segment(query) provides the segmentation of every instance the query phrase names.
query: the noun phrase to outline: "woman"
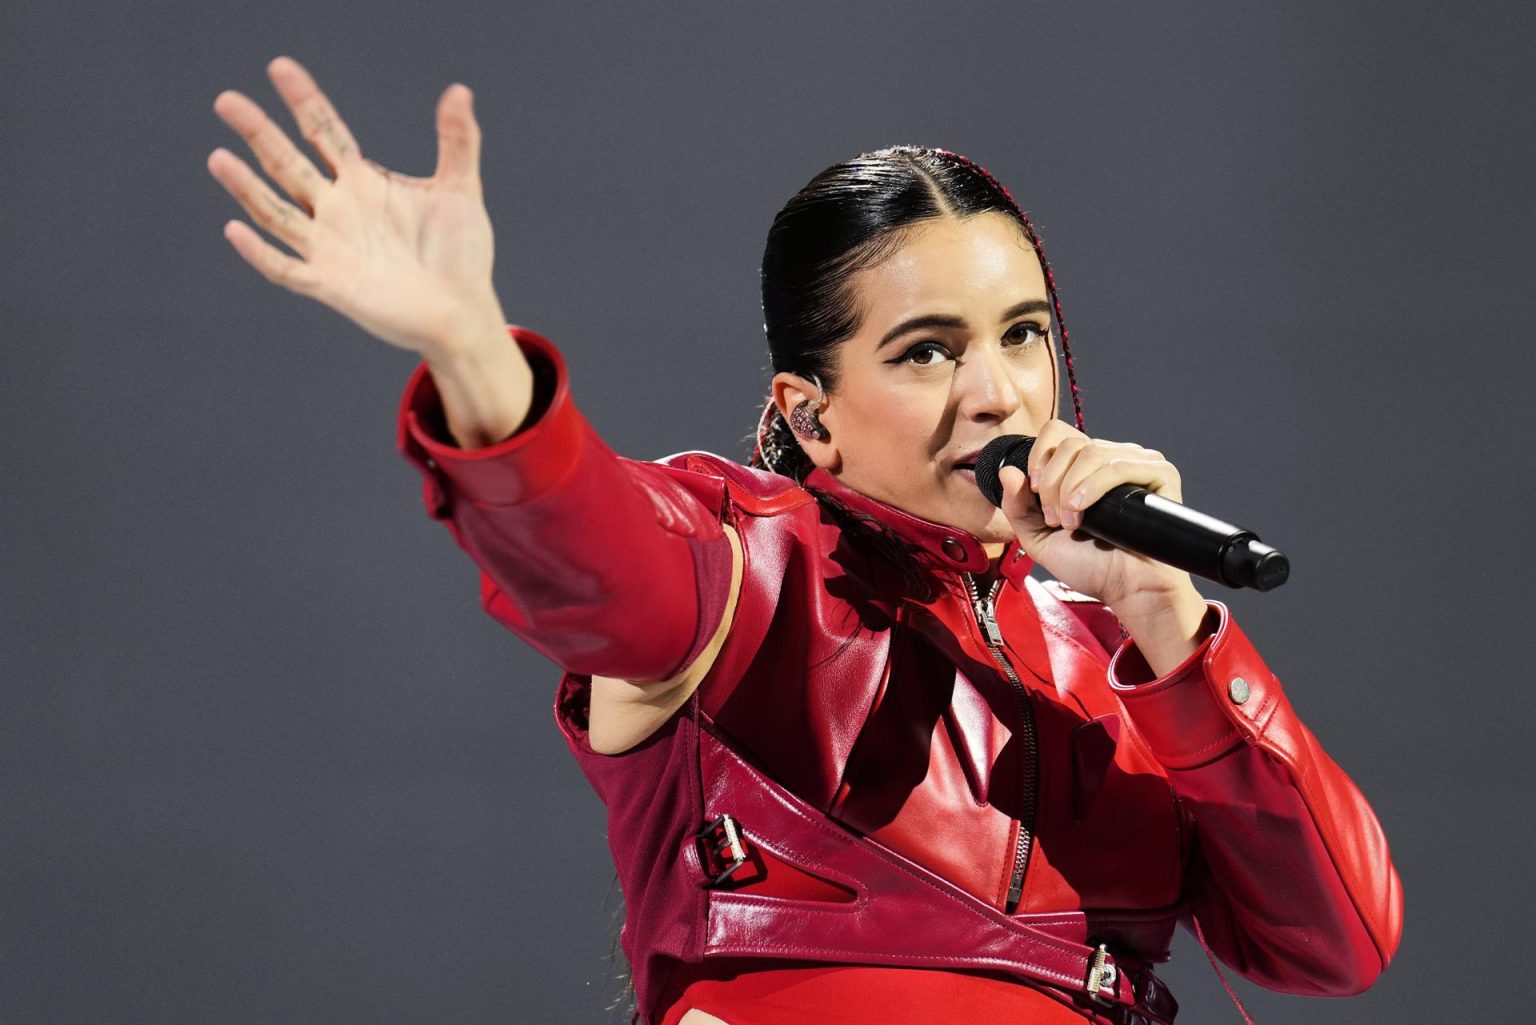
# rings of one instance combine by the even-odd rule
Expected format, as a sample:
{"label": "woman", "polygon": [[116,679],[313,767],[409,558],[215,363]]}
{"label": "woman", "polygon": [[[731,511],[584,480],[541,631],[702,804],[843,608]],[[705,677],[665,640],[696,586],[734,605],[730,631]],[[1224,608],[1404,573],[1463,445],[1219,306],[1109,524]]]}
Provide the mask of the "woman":
{"label": "woman", "polygon": [[[1367,987],[1392,957],[1400,931],[1401,889],[1371,809],[1291,710],[1279,684],[1222,604],[1204,601],[1185,574],[1077,535],[1083,510],[1116,484],[1135,481],[1177,501],[1180,474],[1158,451],[1085,436],[1055,289],[1031,224],[990,174],[954,153],[896,146],[820,173],[775,218],[762,265],[765,326],[776,373],[751,468],[702,452],[649,463],[616,458],[573,405],[560,352],[544,337],[506,323],[491,285],[491,232],[479,191],[478,133],[467,88],[453,85],[438,103],[439,163],[432,179],[403,178],[364,160],[344,124],[303,69],[279,57],[269,74],[331,174],[323,175],[249,99],[226,91],[214,109],[246,139],[289,203],[228,151],[215,151],[208,166],[257,223],[298,254],[288,257],[239,221],[225,226],[230,243],[270,280],[329,304],[384,340],[423,355],[402,402],[398,444],[423,473],[427,506],[479,565],[487,611],[563,667],[556,720],[610,814],[610,840],[629,908],[623,938],[644,1022],[1171,1021],[1176,1005],[1152,973],[1180,919],[1247,978],[1290,993],[1347,994]],[[1007,433],[1037,436],[1026,471],[1005,470],[1000,508],[979,495],[972,464],[986,442]],[[1077,427],[1058,420],[1053,312],[1071,385]],[[1027,576],[1036,563],[1056,579],[1045,586]]]}

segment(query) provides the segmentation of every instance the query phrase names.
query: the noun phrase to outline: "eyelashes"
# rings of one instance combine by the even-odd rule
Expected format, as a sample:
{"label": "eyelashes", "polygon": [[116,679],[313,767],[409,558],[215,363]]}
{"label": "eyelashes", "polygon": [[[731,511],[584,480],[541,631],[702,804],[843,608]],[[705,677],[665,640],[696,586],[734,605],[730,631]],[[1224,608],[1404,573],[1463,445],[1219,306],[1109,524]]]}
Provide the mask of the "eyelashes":
{"label": "eyelashes", "polygon": [[[926,341],[918,343],[890,362],[898,364],[903,363],[910,363],[920,366],[931,366],[938,362],[947,354],[947,350],[938,342]],[[937,357],[932,359],[921,359],[917,357],[931,355]]]}
{"label": "eyelashes", "polygon": [[[916,366],[934,366],[952,355],[943,343],[933,340],[925,340],[912,345],[898,356],[885,362],[893,364],[909,363]],[[1026,321],[1014,326],[1003,336],[1005,341],[1014,339],[1009,348],[1023,349],[1049,337],[1049,328],[1033,321]]]}

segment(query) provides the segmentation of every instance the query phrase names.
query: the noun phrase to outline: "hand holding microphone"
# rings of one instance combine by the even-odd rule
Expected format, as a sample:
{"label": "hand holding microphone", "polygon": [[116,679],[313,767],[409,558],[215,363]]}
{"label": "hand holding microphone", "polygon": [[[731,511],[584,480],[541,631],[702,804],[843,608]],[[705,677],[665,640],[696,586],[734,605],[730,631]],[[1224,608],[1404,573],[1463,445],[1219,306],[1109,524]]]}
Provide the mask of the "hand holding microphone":
{"label": "hand holding microphone", "polygon": [[[1288,576],[1288,561],[1282,552],[1262,543],[1254,533],[1194,510],[1162,496],[1139,484],[1123,483],[1109,488],[1102,497],[1083,509],[1076,530],[1106,544],[1234,588],[1248,587],[1265,592],[1284,583]],[[1009,465],[1027,473],[1029,456],[1036,439],[1022,435],[1006,435],[990,441],[976,458],[975,475],[978,488],[993,505],[1002,506],[1004,490],[999,473]]]}

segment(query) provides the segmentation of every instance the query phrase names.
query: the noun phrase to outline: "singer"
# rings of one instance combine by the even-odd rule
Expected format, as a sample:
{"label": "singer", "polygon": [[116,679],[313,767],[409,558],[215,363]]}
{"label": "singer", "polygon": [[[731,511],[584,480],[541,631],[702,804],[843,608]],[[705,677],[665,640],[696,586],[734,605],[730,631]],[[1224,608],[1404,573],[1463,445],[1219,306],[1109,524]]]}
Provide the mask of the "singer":
{"label": "singer", "polygon": [[[1394,955],[1401,929],[1401,886],[1370,805],[1295,714],[1278,679],[1223,604],[1202,598],[1186,573],[1078,534],[1082,511],[1112,487],[1131,482],[1178,502],[1181,474],[1160,451],[1086,435],[1069,336],[1038,234],[1007,191],[978,164],[947,150],[897,146],[864,154],[821,171],[773,218],[761,266],[764,324],[774,374],[749,466],[699,451],[648,462],[617,457],[582,416],[559,349],[533,330],[508,325],[492,283],[492,231],[481,197],[478,126],[467,87],[452,85],[438,101],[439,160],[432,178],[406,178],[370,162],[303,67],[279,57],[268,74],[326,168],[319,168],[245,95],[223,92],[214,109],[247,142],[283,197],[229,150],[212,153],[208,169],[287,254],[240,220],[225,226],[232,247],[270,281],[333,307],[385,342],[421,355],[402,397],[397,444],[423,475],[425,504],[478,566],[486,611],[562,668],[554,713],[573,754],[609,811],[609,840],[628,908],[621,940],[633,973],[634,1020],[645,1024],[1170,1023],[1177,1005],[1154,972],[1180,922],[1232,969],[1266,987],[1298,994],[1347,995],[1368,988]],[[979,493],[972,464],[988,441],[1011,433],[1037,437],[1025,470],[1005,467],[1000,508]],[[1063,370],[1073,421],[1057,417]],[[671,402],[688,403],[692,382],[678,380]]]}

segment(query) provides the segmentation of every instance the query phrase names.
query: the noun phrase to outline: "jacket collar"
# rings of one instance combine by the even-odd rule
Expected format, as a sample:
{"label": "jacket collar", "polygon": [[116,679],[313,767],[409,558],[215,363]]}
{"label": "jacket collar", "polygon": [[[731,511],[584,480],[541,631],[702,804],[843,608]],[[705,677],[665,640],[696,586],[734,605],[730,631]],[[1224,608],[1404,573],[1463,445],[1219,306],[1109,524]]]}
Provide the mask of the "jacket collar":
{"label": "jacket collar", "polygon": [[[927,568],[955,573],[978,573],[988,570],[990,560],[980,540],[967,531],[921,518],[847,487],[824,469],[816,466],[805,478],[803,487],[819,496],[828,499],[859,518],[873,520],[904,544]],[[1004,548],[1000,565],[1004,576],[1013,587],[1020,589],[1033,564],[1014,538]]]}

